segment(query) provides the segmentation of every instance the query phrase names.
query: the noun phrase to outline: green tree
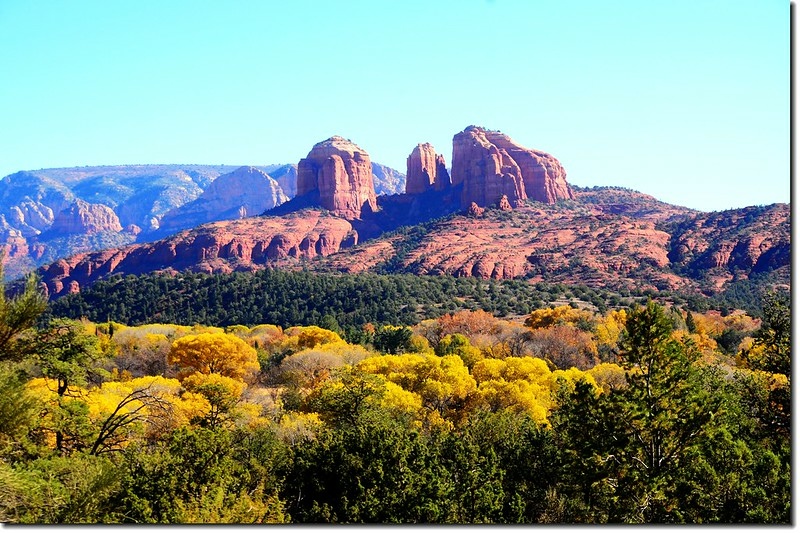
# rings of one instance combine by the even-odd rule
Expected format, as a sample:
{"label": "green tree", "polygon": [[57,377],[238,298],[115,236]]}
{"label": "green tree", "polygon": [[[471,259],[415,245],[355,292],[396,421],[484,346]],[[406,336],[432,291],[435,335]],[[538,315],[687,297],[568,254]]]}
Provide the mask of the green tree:
{"label": "green tree", "polygon": [[459,333],[446,335],[435,348],[435,354],[440,357],[451,355],[456,355],[461,358],[465,365],[470,369],[480,360],[484,358],[480,349],[472,345],[467,337]]}
{"label": "green tree", "polygon": [[55,319],[37,333],[32,342],[36,362],[43,376],[55,381],[58,403],[51,414],[54,427],[56,450],[62,453],[87,447],[92,430],[88,417],[88,407],[85,402],[72,397],[71,387],[84,386],[91,377],[99,377],[106,372],[99,368],[99,363],[103,357],[97,337],[89,334],[80,322],[63,319]]}
{"label": "green tree", "polygon": [[26,352],[27,343],[21,343],[17,342],[21,333],[32,328],[38,319],[47,307],[47,299],[39,289],[37,279],[33,274],[28,277],[21,293],[11,297],[6,296],[6,288],[3,282],[2,254],[0,254],[0,361],[21,359]]}
{"label": "green tree", "polygon": [[281,496],[293,521],[300,523],[425,523],[446,521],[448,516],[447,501],[451,500],[450,488],[441,466],[431,454],[425,440],[418,432],[392,417],[391,413],[372,410],[368,416],[369,422],[356,425],[347,424],[324,430],[314,439],[302,441],[294,447],[294,460],[286,476]]}
{"label": "green tree", "polygon": [[383,353],[394,354],[399,354],[411,351],[411,341],[413,332],[409,327],[383,326],[375,331],[373,342],[374,347],[379,351]]}
{"label": "green tree", "polygon": [[40,403],[25,386],[26,378],[23,372],[13,368],[0,367],[0,456],[5,460],[15,459],[18,454],[23,453],[23,443],[29,430],[35,426],[41,407]]}
{"label": "green tree", "polygon": [[41,370],[42,375],[57,382],[57,394],[62,397],[66,395],[70,386],[82,386],[86,384],[88,378],[94,373],[101,373],[97,364],[103,357],[97,337],[89,334],[80,322],[64,319],[54,319],[45,328],[39,331],[33,339],[34,350],[36,355],[35,360]]}
{"label": "green tree", "polygon": [[788,296],[784,293],[770,292],[765,294],[762,305],[764,317],[761,327],[755,335],[754,352],[760,352],[758,356],[750,358],[751,366],[769,372],[783,374],[787,376],[791,376],[791,311]]}
{"label": "green tree", "polygon": [[196,428],[183,428],[174,432],[161,441],[149,446],[138,445],[126,450],[120,469],[120,487],[108,507],[108,521],[131,523],[268,523],[285,521],[282,502],[278,501],[275,473],[286,459],[281,443],[263,430],[232,432],[222,429]]}
{"label": "green tree", "polygon": [[699,357],[697,350],[672,338],[672,321],[661,307],[650,301],[646,306],[631,310],[621,342],[621,351],[628,386],[596,395],[583,386],[561,398],[559,413],[554,419],[554,426],[565,443],[571,471],[587,473],[587,480],[582,484],[579,510],[582,520],[638,523],[683,522],[695,516],[680,487],[691,479],[695,490],[705,490],[702,479],[694,480],[692,466],[702,460],[702,448],[719,433],[723,401],[709,380],[704,380],[694,363]]}

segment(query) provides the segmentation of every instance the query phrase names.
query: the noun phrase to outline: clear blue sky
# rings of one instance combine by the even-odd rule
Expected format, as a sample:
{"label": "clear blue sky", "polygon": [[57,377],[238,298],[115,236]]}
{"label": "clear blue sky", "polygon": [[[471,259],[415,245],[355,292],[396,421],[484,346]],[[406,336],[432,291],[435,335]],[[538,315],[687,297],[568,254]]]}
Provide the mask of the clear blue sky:
{"label": "clear blue sky", "polygon": [[613,185],[635,188],[672,203],[707,210],[789,201],[789,2],[784,0],[673,0],[669,1],[499,0],[250,1],[154,0],[0,0],[0,177],[22,169],[108,164],[165,163],[240,164],[296,163],[317,142],[337,133],[355,141],[377,161],[405,172],[405,159],[418,142],[431,142],[450,164],[453,135],[471,123],[501,130],[525,146],[550,152],[566,166],[569,182],[580,186]]}

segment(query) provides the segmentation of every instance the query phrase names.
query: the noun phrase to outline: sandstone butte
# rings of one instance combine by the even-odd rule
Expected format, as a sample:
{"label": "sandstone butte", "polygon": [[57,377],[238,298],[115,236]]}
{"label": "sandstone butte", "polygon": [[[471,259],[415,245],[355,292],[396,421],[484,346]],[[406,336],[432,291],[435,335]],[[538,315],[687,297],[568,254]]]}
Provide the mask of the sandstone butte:
{"label": "sandstone butte", "polygon": [[374,187],[371,162],[368,153],[350,141],[339,136],[334,136],[326,140],[316,144],[306,158],[299,160],[297,172],[297,197],[308,195],[314,199],[317,195],[319,205],[337,215],[349,220],[361,219],[363,211],[374,212],[378,209]]}
{"label": "sandstone butte", "polygon": [[454,186],[462,184],[461,209],[467,209],[473,202],[480,206],[496,205],[505,194],[510,206],[519,206],[527,198],[551,204],[563,199],[574,199],[574,195],[566,180],[566,172],[556,158],[547,153],[523,147],[504,134],[475,126],[470,126],[453,137],[453,158],[450,176]]}
{"label": "sandstone butte", "polygon": [[123,231],[117,214],[110,207],[100,204],[93,204],[77,199],[71,206],[55,215],[50,231],[61,234],[80,234],[91,235],[106,231],[117,232]]}
{"label": "sandstone butte", "polygon": [[450,186],[450,179],[443,155],[437,154],[430,142],[417,145],[407,159],[406,187],[405,194],[421,194],[431,190],[443,190]]}

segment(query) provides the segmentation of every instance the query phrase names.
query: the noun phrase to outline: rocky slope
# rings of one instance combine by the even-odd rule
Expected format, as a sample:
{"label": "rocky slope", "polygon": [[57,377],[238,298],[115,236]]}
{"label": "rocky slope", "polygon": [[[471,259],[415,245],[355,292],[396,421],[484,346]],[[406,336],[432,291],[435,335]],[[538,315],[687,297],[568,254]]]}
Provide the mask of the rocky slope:
{"label": "rocky slope", "polygon": [[254,167],[241,167],[233,172],[221,176],[214,180],[197,199],[169,211],[160,220],[159,231],[173,233],[179,230],[194,227],[207,222],[243,218],[260,214],[281,204],[288,200],[277,181],[264,172]]}
{"label": "rocky slope", "polygon": [[284,217],[256,217],[213,223],[182,232],[154,243],[141,243],[115,249],[75,255],[43,267],[39,271],[48,294],[54,296],[76,291],[82,286],[108,274],[117,272],[131,274],[159,271],[190,271],[211,273],[254,270],[268,266],[287,266],[296,265],[319,256],[329,255],[357,244],[357,236],[351,224],[344,219],[315,210],[307,210]]}
{"label": "rocky slope", "polygon": [[[265,194],[275,202],[261,201],[244,196],[245,189],[235,183],[222,186],[223,182],[214,186],[218,178],[235,172],[238,167],[221,165],[146,165],[79,167],[18,172],[0,180],[0,246],[5,254],[5,278],[12,279],[59,257],[131,243],[136,240],[146,242],[165,237],[179,230],[215,220],[239,217],[242,206],[249,215],[258,214],[296,195],[297,185],[297,164],[252,167],[276,180],[279,190],[270,184]],[[121,227],[112,224],[98,230],[96,225],[105,226],[101,220],[84,223],[64,219],[51,231],[58,214],[74,205],[78,200],[94,206],[93,210],[111,220],[111,215],[105,208],[112,210]],[[371,163],[376,194],[395,194],[402,191],[406,179],[402,173],[377,163]],[[227,197],[238,190],[239,199]]]}
{"label": "rocky slope", "polygon": [[[435,222],[393,232],[362,242],[362,221],[352,221],[311,209],[277,217],[268,216],[213,224],[186,231],[158,243],[72,257],[40,271],[51,295],[73,290],[109,273],[135,274],[150,270],[191,270],[209,272],[259,269],[268,266],[345,272],[386,271],[498,279],[521,278],[529,280],[574,283],[619,290],[628,289],[676,290],[712,293],[724,287],[724,283],[770,271],[789,284],[789,209],[786,204],[730,211],[724,215],[695,212],[662,203],[639,193],[618,191],[616,204],[632,214],[642,209],[646,215],[640,217],[605,212],[590,192],[579,192],[577,200],[560,204],[526,203],[509,211],[483,207],[479,213],[460,213]],[[660,204],[666,213],[659,217],[653,213]]]}
{"label": "rocky slope", "polygon": [[49,229],[49,234],[78,234],[92,235],[103,232],[122,232],[122,227],[118,217],[110,207],[100,204],[91,204],[79,199],[65,209],[56,214]]}
{"label": "rocky slope", "polygon": [[404,191],[406,184],[406,176],[400,172],[387,166],[378,163],[372,162],[372,170],[375,194],[379,196],[384,195],[390,195],[399,194]]}

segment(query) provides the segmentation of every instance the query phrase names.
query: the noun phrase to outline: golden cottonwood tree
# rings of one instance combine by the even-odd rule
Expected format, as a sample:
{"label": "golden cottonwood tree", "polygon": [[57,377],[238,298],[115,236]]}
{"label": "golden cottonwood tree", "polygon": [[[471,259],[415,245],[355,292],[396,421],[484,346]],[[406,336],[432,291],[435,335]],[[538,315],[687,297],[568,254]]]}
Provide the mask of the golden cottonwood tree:
{"label": "golden cottonwood tree", "polygon": [[180,379],[184,378],[196,372],[207,374],[214,373],[239,380],[246,380],[253,376],[259,369],[259,365],[256,350],[240,339],[232,335],[221,333],[201,333],[196,335],[188,335],[180,338],[173,342],[168,358],[168,363],[178,365]]}

